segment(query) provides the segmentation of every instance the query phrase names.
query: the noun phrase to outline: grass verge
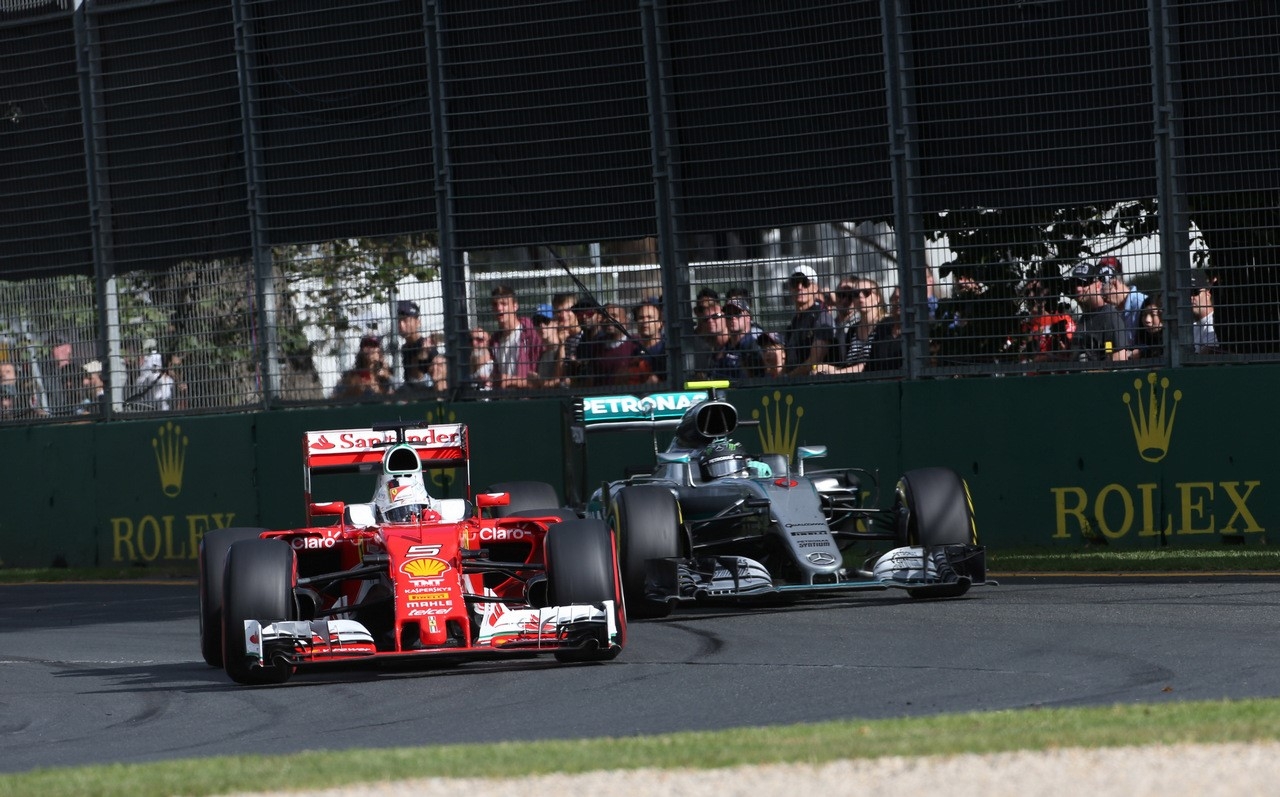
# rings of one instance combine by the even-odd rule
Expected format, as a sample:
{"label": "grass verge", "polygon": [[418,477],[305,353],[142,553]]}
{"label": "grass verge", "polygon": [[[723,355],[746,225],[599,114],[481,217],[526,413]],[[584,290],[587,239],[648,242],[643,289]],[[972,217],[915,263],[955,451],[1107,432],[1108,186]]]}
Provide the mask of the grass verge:
{"label": "grass verge", "polygon": [[1105,747],[1154,744],[1243,742],[1280,739],[1280,700],[1250,700],[1231,702],[1176,702],[1096,708],[1034,709],[884,720],[850,721],[626,738],[317,752],[271,757],[244,756],[50,770],[0,776],[0,797],[84,795],[147,797],[154,795],[210,795],[241,791],[318,789],[358,783],[430,777],[513,777],[556,772],[575,773],[605,769],[662,768],[709,768],[781,762],[813,764],[842,759],[899,755],[920,756],[1076,747]]}

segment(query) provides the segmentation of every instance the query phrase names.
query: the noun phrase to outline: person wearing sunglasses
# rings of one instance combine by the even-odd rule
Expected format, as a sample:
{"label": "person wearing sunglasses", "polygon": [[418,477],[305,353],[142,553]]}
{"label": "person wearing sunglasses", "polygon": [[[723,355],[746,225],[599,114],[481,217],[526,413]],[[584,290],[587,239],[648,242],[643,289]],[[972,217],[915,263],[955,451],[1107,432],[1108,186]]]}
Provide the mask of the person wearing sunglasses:
{"label": "person wearing sunglasses", "polygon": [[878,335],[887,335],[887,327],[880,325],[887,317],[887,309],[877,281],[867,278],[858,278],[842,289],[837,289],[837,301],[851,304],[857,321],[848,328],[845,337],[845,347],[838,361],[820,364],[814,367],[814,373],[831,374],[859,373],[866,370]]}
{"label": "person wearing sunglasses", "polygon": [[815,372],[816,367],[826,362],[835,337],[834,318],[819,299],[821,290],[815,269],[807,265],[800,265],[795,268],[788,279],[787,286],[793,295],[795,312],[784,334],[788,376],[805,376]]}

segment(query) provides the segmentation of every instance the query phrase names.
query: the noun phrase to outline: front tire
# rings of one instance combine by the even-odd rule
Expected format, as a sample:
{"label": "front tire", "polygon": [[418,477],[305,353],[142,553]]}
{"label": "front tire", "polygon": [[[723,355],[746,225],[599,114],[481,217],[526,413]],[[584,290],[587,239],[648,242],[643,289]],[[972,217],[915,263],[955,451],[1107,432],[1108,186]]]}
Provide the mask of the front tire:
{"label": "front tire", "polygon": [[648,598],[645,593],[647,560],[679,557],[681,552],[679,504],[668,488],[656,485],[642,485],[622,488],[614,498],[610,511],[613,529],[617,535],[622,585],[628,619],[661,618],[669,615],[673,606],[673,600],[658,601]]}
{"label": "front tire", "polygon": [[977,545],[977,533],[971,499],[966,482],[956,473],[948,468],[934,467],[909,471],[900,478],[896,490],[895,513],[897,517],[897,546],[922,546],[927,547],[956,544]]}
{"label": "front tire", "polygon": [[[604,600],[613,602],[619,645],[625,644],[626,630],[616,552],[612,536],[606,524],[597,520],[569,520],[552,525],[546,537],[545,546],[549,602],[555,606],[603,604]],[[567,650],[555,653],[557,660],[564,662],[609,661],[621,653],[619,649]]]}
{"label": "front tire", "polygon": [[257,528],[222,528],[209,531],[203,536],[199,548],[198,577],[200,606],[199,625],[201,652],[204,659],[211,667],[223,668],[222,617],[224,568],[229,548],[237,541],[258,538],[265,529]]}
{"label": "front tire", "polygon": [[225,672],[237,683],[249,685],[282,683],[290,677],[294,668],[279,661],[269,662],[263,667],[252,667],[246,657],[244,620],[256,620],[264,624],[295,618],[293,595],[294,552],[285,541],[273,539],[249,539],[231,545],[227,555],[223,586],[222,628]]}

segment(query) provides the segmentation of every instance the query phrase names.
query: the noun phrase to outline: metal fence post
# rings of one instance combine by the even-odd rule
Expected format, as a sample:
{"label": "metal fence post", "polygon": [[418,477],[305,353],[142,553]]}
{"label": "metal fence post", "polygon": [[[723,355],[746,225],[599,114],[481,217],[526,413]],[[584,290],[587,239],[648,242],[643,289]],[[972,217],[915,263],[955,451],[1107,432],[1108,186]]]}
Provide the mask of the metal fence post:
{"label": "metal fence post", "polygon": [[257,352],[262,378],[262,402],[265,407],[280,394],[280,357],[278,344],[276,303],[279,299],[271,251],[264,234],[261,186],[265,184],[258,157],[261,145],[257,121],[257,98],[254,77],[256,66],[253,47],[254,40],[251,22],[246,16],[243,0],[233,0],[232,4],[246,180],[246,198],[251,251],[255,281],[256,321],[262,333]]}
{"label": "metal fence post", "polygon": [[98,343],[96,347],[109,400],[99,405],[105,419],[112,417],[123,404],[127,379],[120,355],[120,332],[116,291],[110,195],[107,183],[105,157],[99,145],[103,123],[102,110],[96,100],[97,88],[102,84],[96,29],[90,18],[87,5],[83,4],[74,13],[82,123],[85,145],[86,175],[97,313]]}
{"label": "metal fence post", "polygon": [[1182,365],[1184,347],[1192,346],[1192,320],[1189,308],[1180,301],[1190,283],[1189,223],[1185,192],[1180,181],[1179,161],[1180,143],[1176,134],[1173,109],[1176,101],[1176,87],[1171,73],[1175,31],[1170,18],[1171,11],[1166,0],[1149,0],[1152,89],[1157,206],[1160,232],[1161,286],[1164,297],[1165,340],[1165,356],[1172,368]]}
{"label": "metal fence post", "polygon": [[927,282],[921,269],[928,268],[916,200],[918,185],[915,176],[915,124],[907,49],[901,45],[910,32],[900,29],[904,0],[881,0],[882,32],[885,67],[885,83],[896,250],[900,289],[904,364],[907,378],[917,378],[926,362],[929,331]]}
{"label": "metal fence post", "polygon": [[687,281],[680,278],[688,270],[678,246],[678,202],[676,190],[679,158],[667,124],[669,88],[661,63],[669,51],[663,33],[663,13],[657,0],[640,0],[640,11],[644,48],[651,146],[658,248],[663,294],[663,313],[669,381],[672,386],[679,387],[684,384],[685,371],[682,309],[689,307],[692,301],[692,291]]}
{"label": "metal fence post", "polygon": [[424,0],[422,9],[424,37],[428,74],[433,157],[433,174],[440,257],[440,272],[446,343],[445,348],[449,383],[454,386],[453,394],[461,389],[468,374],[467,360],[463,356],[470,348],[465,265],[456,245],[453,220],[452,179],[443,66],[443,47],[439,22],[440,12],[437,0]]}

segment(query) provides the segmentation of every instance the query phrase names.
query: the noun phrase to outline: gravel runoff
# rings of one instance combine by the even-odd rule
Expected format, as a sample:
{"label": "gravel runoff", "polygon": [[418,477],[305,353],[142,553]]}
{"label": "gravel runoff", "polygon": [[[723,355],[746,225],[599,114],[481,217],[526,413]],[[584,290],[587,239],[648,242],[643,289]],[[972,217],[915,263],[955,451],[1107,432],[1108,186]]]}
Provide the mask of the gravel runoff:
{"label": "gravel runoff", "polygon": [[619,770],[570,775],[560,774],[510,779],[462,778],[431,778],[371,783],[313,791],[270,793],[271,797],[382,797],[407,794],[416,797],[527,797],[531,794],[663,795],[673,797],[794,797],[798,795],[943,794],[949,797],[992,797],[996,795],[1155,797],[1218,795],[1275,794],[1280,788],[1280,741],[1248,744],[1170,745],[1096,749],[1065,748],[1047,751],[845,760],[819,765],[781,764],[713,770]]}

